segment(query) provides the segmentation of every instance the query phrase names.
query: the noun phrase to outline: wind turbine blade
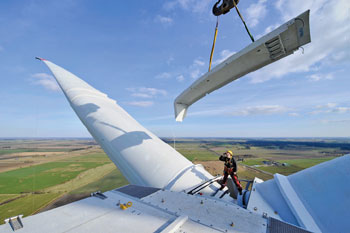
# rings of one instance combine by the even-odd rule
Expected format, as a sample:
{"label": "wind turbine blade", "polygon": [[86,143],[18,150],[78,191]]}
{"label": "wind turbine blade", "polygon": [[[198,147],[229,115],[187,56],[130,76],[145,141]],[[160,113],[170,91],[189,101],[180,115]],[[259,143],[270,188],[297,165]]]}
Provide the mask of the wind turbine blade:
{"label": "wind turbine blade", "polygon": [[205,74],[194,82],[191,86],[184,91],[175,99],[174,104],[175,115],[176,121],[183,121],[187,111],[188,107],[208,94],[237,79],[249,73],[259,69],[265,66],[291,54],[301,46],[311,42],[310,34],[309,19],[309,10],[293,19],[251,44],[247,47],[239,52],[233,55],[215,67],[209,72]]}
{"label": "wind turbine blade", "polygon": [[182,190],[193,186],[213,177],[200,166],[194,165],[188,160],[174,149],[142,126],[124,110],[113,100],[103,93],[94,88],[73,74],[49,61],[44,59],[38,58],[46,64],[53,74],[71,106],[79,118],[94,138],[131,184],[176,190]]}

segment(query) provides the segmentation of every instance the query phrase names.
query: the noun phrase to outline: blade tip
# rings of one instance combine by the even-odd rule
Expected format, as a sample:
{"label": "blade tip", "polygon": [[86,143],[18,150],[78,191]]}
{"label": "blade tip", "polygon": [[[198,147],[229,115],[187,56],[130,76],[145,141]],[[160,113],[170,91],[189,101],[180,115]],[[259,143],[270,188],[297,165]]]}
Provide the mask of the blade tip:
{"label": "blade tip", "polygon": [[37,59],[41,61],[48,61],[46,59],[38,57],[35,57],[35,59]]}

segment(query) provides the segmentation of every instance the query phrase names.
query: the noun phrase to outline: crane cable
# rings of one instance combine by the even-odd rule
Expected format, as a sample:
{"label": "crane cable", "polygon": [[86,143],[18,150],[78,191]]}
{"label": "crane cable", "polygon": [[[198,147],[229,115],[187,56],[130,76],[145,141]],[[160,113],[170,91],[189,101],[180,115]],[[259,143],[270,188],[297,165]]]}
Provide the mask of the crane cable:
{"label": "crane cable", "polygon": [[235,0],[233,0],[233,4],[239,16],[242,21],[249,36],[253,43],[254,41],[254,39],[249,30],[241,14],[240,15],[240,11],[239,11],[236,3]]}
{"label": "crane cable", "polygon": [[209,73],[211,69],[212,59],[215,47],[216,40],[217,36],[218,28],[219,21],[219,17],[217,15],[217,20],[215,30],[214,38],[213,42],[210,56],[209,67],[208,71]]}
{"label": "crane cable", "polygon": [[[217,16],[217,20],[215,30],[214,38],[213,42],[210,56],[209,67],[208,72],[210,72],[211,68],[212,60],[215,47],[216,41],[218,30],[219,20],[219,16]],[[232,0],[233,4],[240,18],[243,23],[248,34],[252,42],[254,42],[255,41],[248,28],[239,10],[235,1],[236,0]],[[217,1],[219,2],[221,0]]]}

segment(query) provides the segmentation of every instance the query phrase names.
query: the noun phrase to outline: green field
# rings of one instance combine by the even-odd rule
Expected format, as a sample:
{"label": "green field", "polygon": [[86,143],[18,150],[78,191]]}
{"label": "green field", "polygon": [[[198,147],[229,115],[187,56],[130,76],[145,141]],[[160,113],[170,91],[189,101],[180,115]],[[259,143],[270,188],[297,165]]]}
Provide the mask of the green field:
{"label": "green field", "polygon": [[61,160],[61,161],[68,162],[84,162],[103,163],[107,163],[111,162],[111,161],[107,155],[102,151],[103,152],[96,153],[92,153],[81,156],[68,158],[66,159]]}
{"label": "green field", "polygon": [[249,166],[258,165],[262,165],[263,163],[261,162],[267,159],[261,158],[257,158],[255,159],[247,159],[242,162],[244,164]]}
{"label": "green field", "polygon": [[20,196],[19,194],[0,194],[0,203],[2,203],[8,200],[13,199]]}
{"label": "green field", "polygon": [[0,194],[11,194],[22,193],[35,192],[48,187],[63,183],[74,178],[80,173],[86,170],[102,165],[106,162],[53,162],[24,168],[22,168],[6,172],[0,173]]}
{"label": "green field", "polygon": [[43,194],[29,194],[22,198],[14,200],[15,201],[10,202],[5,205],[0,205],[0,217],[1,225],[4,221],[4,219],[21,214],[25,216],[32,214],[49,203],[50,202],[59,196],[61,194],[55,193],[47,193]]}
{"label": "green field", "polygon": [[238,168],[238,175],[239,179],[252,180],[256,177],[257,177],[265,181],[273,178],[273,176],[264,173],[258,172],[256,172],[248,170]]}
{"label": "green field", "polygon": [[21,214],[28,215],[33,214],[56,199],[68,194],[82,194],[87,195],[98,190],[107,191],[127,184],[128,183],[125,179],[112,163],[106,154],[100,150],[97,150],[81,156],[69,156],[59,160],[17,169],[0,173],[0,204],[0,219],[1,225],[4,219]]}
{"label": "green field", "polygon": [[324,158],[320,158],[304,159],[286,160],[281,160],[278,162],[285,163],[302,168],[303,169],[316,165],[320,163],[328,161],[335,158],[336,157],[328,157]]}
{"label": "green field", "polygon": [[215,154],[206,150],[191,150],[181,149],[177,149],[177,151],[191,161],[206,161],[217,160],[218,158],[219,157]]}
{"label": "green field", "polygon": [[[99,146],[92,140],[0,140],[0,156],[4,155],[0,168],[7,168],[0,173],[0,225],[4,219],[21,214],[28,215],[35,213],[40,210],[67,203],[87,196],[91,193],[99,190],[103,192],[128,184],[126,180]],[[176,142],[175,147],[181,154],[194,163],[202,163],[214,175],[222,173],[223,165],[218,159],[218,155],[227,150],[232,150],[237,157],[244,158],[244,164],[248,166],[263,165],[262,161],[271,160],[288,164],[288,166],[263,166],[255,167],[256,171],[239,164],[238,178],[252,180],[255,176],[265,180],[271,179],[273,175],[265,174],[260,170],[287,175],[350,152],[349,146],[350,140],[318,140],[280,139],[276,140],[230,139],[183,139]],[[27,156],[26,152],[64,152],[60,154],[52,153],[47,156]],[[169,139],[168,144],[173,147],[173,142]]]}
{"label": "green field", "polygon": [[56,148],[54,149],[1,149],[0,151],[0,155],[11,154],[15,153],[32,152],[66,152],[71,150],[72,149],[62,148]]}
{"label": "green field", "polygon": [[116,169],[111,172],[102,178],[87,185],[77,189],[73,190],[70,194],[89,193],[94,192],[98,190],[102,192],[108,191],[114,189],[114,188],[123,186],[128,184],[128,182],[120,172],[120,171]]}
{"label": "green field", "polygon": [[285,166],[277,166],[273,165],[269,166],[264,166],[262,162],[262,161],[267,160],[262,158],[245,160],[243,163],[249,166],[258,165],[262,165],[258,167],[255,168],[272,173],[277,173],[285,175],[289,175],[304,169],[318,164],[324,162],[328,161],[335,158],[336,157],[327,157],[325,158],[315,158],[305,159],[283,160],[275,160],[280,163],[284,163],[288,164]]}

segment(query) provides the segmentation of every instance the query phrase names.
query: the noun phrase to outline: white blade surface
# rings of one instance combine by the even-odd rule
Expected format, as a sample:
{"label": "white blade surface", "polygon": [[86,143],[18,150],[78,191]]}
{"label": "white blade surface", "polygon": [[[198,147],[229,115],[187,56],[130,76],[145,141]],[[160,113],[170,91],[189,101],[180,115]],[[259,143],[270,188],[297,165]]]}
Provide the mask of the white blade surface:
{"label": "white blade surface", "polygon": [[184,190],[213,177],[200,166],[195,166],[188,160],[167,144],[142,126],[117,104],[114,100],[110,99],[107,95],[97,90],[73,74],[47,60],[41,59],[49,68],[55,77],[71,106],[77,115],[97,142],[98,142],[109,157],[117,166],[128,181],[132,184],[162,188],[168,188],[174,190]]}
{"label": "white blade surface", "polygon": [[301,46],[310,42],[309,11],[307,11],[286,23],[258,40],[239,52],[233,55],[194,82],[194,83],[176,98],[174,104],[175,115],[176,121],[183,121],[187,111],[188,107],[206,95],[239,78],[247,74],[265,66],[291,54]]}

